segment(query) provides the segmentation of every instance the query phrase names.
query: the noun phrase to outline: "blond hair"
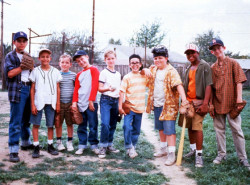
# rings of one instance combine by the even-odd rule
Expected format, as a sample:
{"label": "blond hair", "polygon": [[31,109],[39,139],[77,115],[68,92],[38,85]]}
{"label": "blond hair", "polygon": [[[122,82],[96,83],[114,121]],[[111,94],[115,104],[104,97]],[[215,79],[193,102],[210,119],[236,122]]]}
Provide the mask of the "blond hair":
{"label": "blond hair", "polygon": [[67,58],[71,61],[69,62],[72,63],[72,57],[71,56],[67,54],[64,54],[60,56],[59,61],[60,63],[63,59]]}
{"label": "blond hair", "polygon": [[110,50],[105,51],[104,55],[104,59],[108,57],[109,54],[113,54],[116,58],[116,54],[115,51],[110,49]]}

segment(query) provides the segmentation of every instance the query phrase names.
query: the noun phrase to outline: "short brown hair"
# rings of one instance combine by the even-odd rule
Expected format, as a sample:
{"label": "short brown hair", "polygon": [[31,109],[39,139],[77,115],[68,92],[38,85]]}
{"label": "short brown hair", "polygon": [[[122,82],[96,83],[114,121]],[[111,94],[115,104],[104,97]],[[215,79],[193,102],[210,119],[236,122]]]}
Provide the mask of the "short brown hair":
{"label": "short brown hair", "polygon": [[60,56],[59,61],[60,63],[62,59],[67,58],[71,61],[69,62],[72,63],[72,57],[71,56],[67,54],[64,54]]}
{"label": "short brown hair", "polygon": [[115,51],[110,49],[110,50],[105,51],[104,56],[104,58],[108,58],[106,57],[110,54],[113,54],[116,58],[116,54]]}

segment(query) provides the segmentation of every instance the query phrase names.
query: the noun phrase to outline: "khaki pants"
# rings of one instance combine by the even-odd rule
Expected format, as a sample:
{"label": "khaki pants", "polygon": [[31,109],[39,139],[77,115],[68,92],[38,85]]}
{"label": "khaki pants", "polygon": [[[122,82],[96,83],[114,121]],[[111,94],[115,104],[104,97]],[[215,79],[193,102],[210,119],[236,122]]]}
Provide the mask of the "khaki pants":
{"label": "khaki pants", "polygon": [[245,148],[245,140],[241,127],[241,117],[240,115],[234,119],[231,119],[229,115],[230,114],[217,114],[215,113],[214,123],[214,127],[216,134],[217,145],[218,155],[225,156],[226,154],[226,138],[225,134],[226,126],[226,118],[227,118],[229,125],[231,129],[232,134],[234,143],[238,157],[241,160],[247,159]]}

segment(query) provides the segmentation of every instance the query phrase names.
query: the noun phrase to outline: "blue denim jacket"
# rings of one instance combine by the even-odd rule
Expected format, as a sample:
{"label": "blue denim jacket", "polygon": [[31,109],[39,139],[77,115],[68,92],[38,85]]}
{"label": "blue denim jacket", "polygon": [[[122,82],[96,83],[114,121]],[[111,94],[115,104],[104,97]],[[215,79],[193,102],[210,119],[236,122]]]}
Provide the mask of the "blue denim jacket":
{"label": "blue denim jacket", "polygon": [[19,103],[20,101],[20,93],[22,85],[21,82],[21,73],[16,76],[12,78],[8,78],[8,72],[20,66],[20,61],[17,55],[16,50],[13,50],[6,55],[4,65],[4,73],[5,75],[8,92],[9,101]]}

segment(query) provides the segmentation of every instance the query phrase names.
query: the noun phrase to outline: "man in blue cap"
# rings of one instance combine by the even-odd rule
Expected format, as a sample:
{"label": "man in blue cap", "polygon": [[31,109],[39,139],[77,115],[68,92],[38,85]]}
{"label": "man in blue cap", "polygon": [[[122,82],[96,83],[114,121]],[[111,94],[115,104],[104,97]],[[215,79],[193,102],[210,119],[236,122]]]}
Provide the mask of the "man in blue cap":
{"label": "man in blue cap", "polygon": [[31,70],[35,66],[32,60],[30,68],[25,67],[21,64],[24,63],[24,55],[29,55],[24,52],[27,45],[28,38],[26,33],[21,31],[16,33],[15,33],[14,37],[13,42],[16,48],[12,51],[7,54],[5,60],[4,66],[4,70],[8,91],[8,96],[10,103],[10,111],[9,134],[9,150],[10,154],[9,159],[12,162],[19,162],[20,158],[18,157],[19,147],[19,140],[21,136],[21,149],[25,150],[34,148],[30,140],[30,130],[29,126],[30,126],[29,120],[31,111],[30,108],[30,87],[31,83],[28,78]]}

